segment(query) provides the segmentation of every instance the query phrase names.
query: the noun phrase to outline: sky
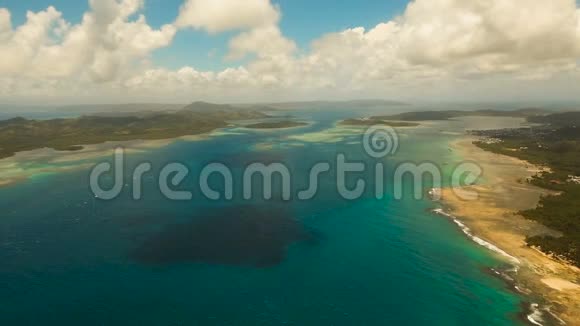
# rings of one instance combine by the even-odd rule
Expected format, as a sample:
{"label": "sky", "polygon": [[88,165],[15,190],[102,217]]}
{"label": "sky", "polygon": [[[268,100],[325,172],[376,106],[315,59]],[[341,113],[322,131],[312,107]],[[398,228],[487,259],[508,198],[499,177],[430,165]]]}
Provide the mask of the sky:
{"label": "sky", "polygon": [[356,1],[316,0],[0,0],[0,103],[79,103],[186,102],[200,100],[219,102],[247,102],[377,98],[418,101],[580,101],[580,11],[575,0],[378,0]]}

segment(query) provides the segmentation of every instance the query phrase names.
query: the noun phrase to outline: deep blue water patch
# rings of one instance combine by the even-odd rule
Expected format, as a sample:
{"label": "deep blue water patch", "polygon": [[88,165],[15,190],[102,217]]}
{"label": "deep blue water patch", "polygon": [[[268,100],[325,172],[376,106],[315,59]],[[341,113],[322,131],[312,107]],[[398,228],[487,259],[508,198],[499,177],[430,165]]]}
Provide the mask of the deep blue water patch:
{"label": "deep blue water patch", "polygon": [[172,225],[145,241],[137,250],[132,253],[131,257],[140,263],[153,264],[198,263],[229,265],[238,265],[260,267],[267,267],[279,264],[284,260],[288,246],[295,242],[303,241],[314,242],[314,234],[305,229],[284,207],[266,208],[259,206],[235,206],[215,209],[200,218],[194,218],[189,224]]}

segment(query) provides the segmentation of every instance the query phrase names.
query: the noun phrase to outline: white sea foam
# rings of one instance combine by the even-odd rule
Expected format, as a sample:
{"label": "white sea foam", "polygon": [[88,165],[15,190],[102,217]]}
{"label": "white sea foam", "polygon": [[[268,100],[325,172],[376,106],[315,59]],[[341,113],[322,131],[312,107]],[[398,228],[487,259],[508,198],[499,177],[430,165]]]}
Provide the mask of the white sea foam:
{"label": "white sea foam", "polygon": [[433,201],[438,201],[441,199],[442,195],[442,189],[440,188],[432,188],[428,193],[430,197]]}
{"label": "white sea foam", "polygon": [[[454,215],[450,214],[441,208],[432,210],[434,213],[450,218],[454,223],[458,225],[463,232],[465,234],[471,239],[478,244],[507,258],[515,264],[519,266],[520,262],[516,257],[510,255],[506,252],[500,248],[495,245],[476,236],[472,233],[470,228],[462,222],[456,217]],[[518,268],[515,268],[516,273]]]}
{"label": "white sea foam", "polygon": [[[463,232],[471,239],[478,244],[509,259],[514,265],[514,269],[510,271],[517,273],[520,262],[517,258],[510,255],[506,252],[493,244],[486,241],[474,235],[469,227],[466,225],[455,216],[447,212],[441,208],[432,210],[436,214],[450,218],[454,223],[458,225]],[[545,322],[544,318],[546,313],[547,313],[561,324],[565,326],[565,322],[560,319],[556,316],[547,308],[541,308],[539,304],[533,303],[530,306],[531,313],[526,316],[527,320],[534,325],[543,326]],[[525,294],[529,293],[529,290],[520,288],[515,285],[515,289],[520,292]],[[498,271],[493,270],[497,275],[508,276]]]}
{"label": "white sea foam", "polygon": [[539,308],[539,304],[532,303],[530,307],[532,312],[528,315],[527,316],[528,321],[533,324],[535,325],[542,326],[544,321],[542,317],[543,316],[542,312]]}

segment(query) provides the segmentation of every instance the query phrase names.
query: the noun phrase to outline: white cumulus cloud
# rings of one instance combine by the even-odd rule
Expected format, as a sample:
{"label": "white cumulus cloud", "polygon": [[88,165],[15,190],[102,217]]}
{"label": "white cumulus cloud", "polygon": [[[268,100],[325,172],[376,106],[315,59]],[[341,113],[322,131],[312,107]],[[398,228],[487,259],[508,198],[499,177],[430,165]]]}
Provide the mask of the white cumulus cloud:
{"label": "white cumulus cloud", "polygon": [[[143,0],[91,0],[91,9],[77,26],[66,22],[59,11],[51,7],[36,13],[29,12],[24,25],[13,27],[8,9],[0,9],[0,94],[54,94],[69,92],[125,96],[179,96],[189,99],[199,96],[212,96],[226,100],[256,100],[278,96],[287,98],[292,96],[406,96],[436,94],[451,97],[469,94],[523,94],[538,95],[542,89],[554,96],[571,96],[580,99],[570,86],[580,82],[578,63],[580,58],[580,11],[574,0],[413,0],[400,16],[369,28],[355,27],[322,35],[314,40],[308,49],[298,49],[294,41],[285,36],[279,25],[282,11],[269,0],[185,0],[175,21],[155,30],[139,12],[143,7]],[[234,31],[226,59],[238,59],[250,54],[254,57],[248,64],[219,71],[201,71],[194,66],[171,70],[144,62],[153,50],[170,45],[176,32],[185,28],[193,28],[211,34]]]}
{"label": "white cumulus cloud", "polygon": [[269,0],[187,0],[181,8],[176,23],[179,27],[193,27],[199,29],[204,29],[211,33],[216,33],[230,30],[249,29],[273,25],[277,23],[280,17],[279,9],[272,5]]}
{"label": "white cumulus cloud", "polygon": [[64,20],[61,13],[52,7],[36,13],[28,11],[26,22],[15,29],[11,28],[10,13],[5,9],[0,10],[0,37],[4,40],[0,45],[0,76],[9,76],[39,79],[46,78],[89,78],[95,81],[109,81],[114,79],[126,69],[135,64],[135,60],[145,58],[152,51],[170,44],[177,29],[171,25],[166,25],[157,30],[151,28],[142,14],[136,20],[130,20],[131,16],[138,13],[144,4],[141,0],[90,0],[91,10],[84,15],[80,24],[72,25]]}

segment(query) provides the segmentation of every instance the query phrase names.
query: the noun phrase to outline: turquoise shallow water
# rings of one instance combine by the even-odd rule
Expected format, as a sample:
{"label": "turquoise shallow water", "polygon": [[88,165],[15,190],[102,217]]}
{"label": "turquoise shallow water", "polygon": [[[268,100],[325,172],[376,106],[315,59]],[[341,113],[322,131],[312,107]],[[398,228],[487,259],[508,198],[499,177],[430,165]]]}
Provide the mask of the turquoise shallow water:
{"label": "turquoise shallow water", "polygon": [[[96,200],[89,191],[87,169],[40,176],[0,190],[0,325],[427,325],[510,325],[520,323],[517,316],[522,299],[507,289],[505,284],[488,274],[487,269],[503,264],[489,252],[471,242],[451,222],[428,212],[437,205],[427,199],[416,200],[408,196],[398,202],[388,188],[386,198],[378,200],[370,193],[353,202],[338,198],[335,178],[325,178],[318,195],[311,201],[253,200],[209,201],[196,192],[192,201],[173,202],[161,197],[154,178],[145,178],[143,201],[132,201],[129,188],[115,201]],[[198,142],[178,141],[163,147],[129,155],[128,167],[149,160],[157,171],[166,162],[178,161],[189,165],[192,177],[206,162],[219,161],[233,167],[236,175],[249,162],[283,162],[291,168],[297,184],[306,183],[308,167],[319,161],[332,160],[339,153],[374,164],[363,152],[357,135],[326,138],[292,138],[328,130],[342,117],[350,117],[352,112],[297,112],[314,123],[311,127],[269,133],[242,131]],[[401,161],[435,161],[446,171],[460,158],[448,150],[448,142],[457,136],[440,133],[442,128],[461,130],[461,125],[434,126],[400,131],[400,152],[384,161],[389,171]],[[193,177],[184,183],[194,185]]]}

